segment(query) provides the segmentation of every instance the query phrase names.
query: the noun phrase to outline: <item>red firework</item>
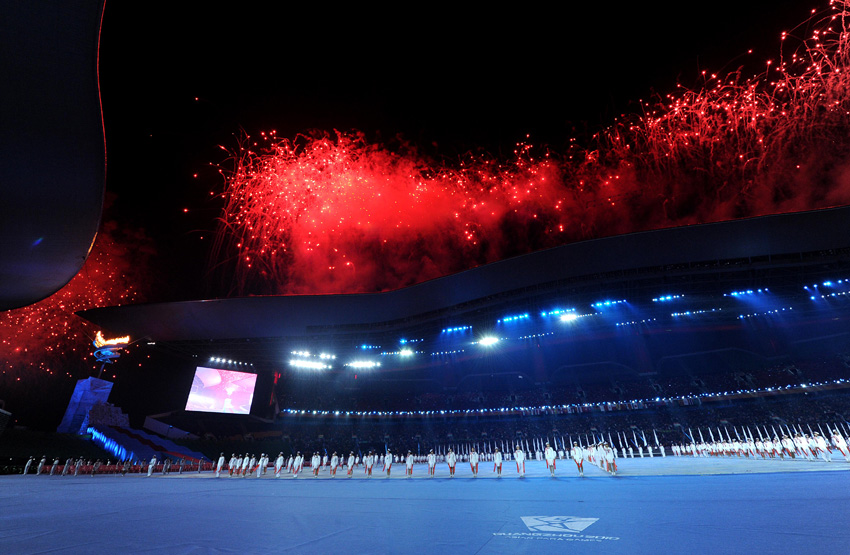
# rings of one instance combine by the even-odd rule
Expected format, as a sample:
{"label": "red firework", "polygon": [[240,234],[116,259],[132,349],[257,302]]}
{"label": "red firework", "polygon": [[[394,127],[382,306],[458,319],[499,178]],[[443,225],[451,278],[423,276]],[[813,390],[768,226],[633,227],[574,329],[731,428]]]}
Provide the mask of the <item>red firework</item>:
{"label": "red firework", "polygon": [[469,157],[453,168],[430,162],[406,147],[393,151],[354,134],[282,140],[265,133],[260,152],[242,148],[235,157],[235,170],[226,173],[225,205],[216,256],[234,264],[236,293],[351,293],[394,289],[507,257],[578,240],[641,230],[840,205],[850,203],[850,167],[847,162],[850,116],[847,0],[840,0],[796,28],[803,36],[783,33],[779,60],[754,77],[744,78],[742,69],[722,76],[705,74],[703,87],[641,102],[642,113],[625,116],[595,136],[591,148],[573,147],[562,153],[543,152],[523,143],[517,146],[512,160],[501,162],[488,157]]}

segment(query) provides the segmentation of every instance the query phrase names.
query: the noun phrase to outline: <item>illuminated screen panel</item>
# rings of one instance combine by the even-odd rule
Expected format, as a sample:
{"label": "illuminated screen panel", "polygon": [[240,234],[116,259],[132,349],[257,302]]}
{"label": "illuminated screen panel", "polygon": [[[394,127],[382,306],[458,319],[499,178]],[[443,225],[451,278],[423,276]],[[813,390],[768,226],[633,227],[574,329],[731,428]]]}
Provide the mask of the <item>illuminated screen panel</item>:
{"label": "illuminated screen panel", "polygon": [[257,374],[202,367],[196,367],[193,383],[187,401],[185,410],[234,414],[249,414],[255,389]]}

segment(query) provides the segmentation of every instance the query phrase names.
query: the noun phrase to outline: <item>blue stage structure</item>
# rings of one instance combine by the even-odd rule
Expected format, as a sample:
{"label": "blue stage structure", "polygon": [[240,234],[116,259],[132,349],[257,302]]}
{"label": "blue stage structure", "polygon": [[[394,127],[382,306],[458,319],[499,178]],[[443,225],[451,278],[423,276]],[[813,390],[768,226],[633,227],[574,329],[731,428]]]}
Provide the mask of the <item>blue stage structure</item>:
{"label": "blue stage structure", "polygon": [[86,418],[91,408],[98,404],[103,404],[107,402],[113,383],[105,380],[91,377],[84,379],[78,380],[62,421],[57,429],[57,433],[67,433],[82,434],[86,433],[85,426]]}

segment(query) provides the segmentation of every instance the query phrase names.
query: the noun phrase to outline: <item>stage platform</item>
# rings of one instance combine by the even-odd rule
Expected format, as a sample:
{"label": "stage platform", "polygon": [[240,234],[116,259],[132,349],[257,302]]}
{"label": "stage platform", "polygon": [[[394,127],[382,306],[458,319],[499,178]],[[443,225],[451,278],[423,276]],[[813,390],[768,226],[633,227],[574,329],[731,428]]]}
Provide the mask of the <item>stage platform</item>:
{"label": "stage platform", "polygon": [[457,477],[449,479],[445,463],[437,466],[437,478],[427,478],[425,465],[416,465],[413,479],[404,478],[404,466],[395,464],[390,480],[376,468],[369,480],[359,468],[349,480],[343,470],[332,480],[325,469],[316,480],[308,469],[298,477],[218,478],[210,473],[161,476],[0,476],[0,500],[4,509],[0,525],[0,552],[17,554],[54,553],[370,553],[651,553],[681,551],[712,553],[814,552],[847,553],[850,542],[850,462],[821,462],[669,457],[620,460],[618,476],[612,476],[585,462],[585,478],[579,478],[571,461],[559,461],[555,480],[550,478],[543,462],[527,462],[527,477],[519,480],[514,463],[505,463],[501,480],[494,477],[492,464],[480,464],[480,478],[472,478],[468,464],[458,464]]}

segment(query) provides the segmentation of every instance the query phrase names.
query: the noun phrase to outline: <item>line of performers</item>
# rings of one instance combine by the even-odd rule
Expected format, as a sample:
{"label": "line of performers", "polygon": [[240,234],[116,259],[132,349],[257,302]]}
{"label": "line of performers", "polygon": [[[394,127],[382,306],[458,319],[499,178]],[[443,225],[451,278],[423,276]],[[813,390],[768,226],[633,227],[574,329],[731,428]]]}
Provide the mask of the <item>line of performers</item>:
{"label": "line of performers", "polygon": [[804,458],[810,461],[819,458],[827,462],[832,462],[832,454],[833,448],[842,454],[845,461],[850,462],[850,450],[845,439],[838,430],[834,430],[829,440],[816,431],[812,435],[797,433],[793,437],[786,435],[763,439],[746,438],[694,443],[687,445],[673,445],[672,450],[674,455],[681,456],[733,456],[742,457],[788,459]]}
{"label": "line of performers", "polygon": [[[427,463],[427,476],[435,477],[438,460],[447,464],[449,477],[454,478],[460,457],[450,448],[445,455],[437,456],[432,448],[427,456],[417,457],[409,450],[405,456],[398,457],[388,450],[383,456],[370,451],[362,458],[351,451],[346,459],[335,452],[329,457],[314,451],[308,463],[306,456],[300,452],[286,458],[282,452],[278,455],[272,466],[275,478],[279,478],[285,472],[296,478],[304,472],[304,466],[308,464],[313,478],[318,478],[321,468],[328,468],[331,478],[335,478],[340,470],[345,477],[351,478],[356,468],[362,464],[365,477],[371,478],[376,464],[381,467],[380,473],[386,473],[387,479],[391,476],[393,464],[402,464],[407,478],[412,478],[415,463]],[[233,454],[228,461],[222,452],[215,466],[216,478],[227,472],[230,477],[261,477],[270,470],[270,458],[265,454],[258,456]],[[597,443],[584,448],[575,442],[568,455],[576,465],[579,475],[584,476],[584,462],[587,461],[615,476],[617,471],[615,450],[607,443]],[[547,442],[542,454],[551,477],[555,477],[558,454]],[[467,457],[473,478],[477,478],[483,457],[472,447]],[[488,459],[492,460],[494,473],[501,478],[503,465],[506,458],[498,447]],[[513,454],[519,478],[525,477],[526,452],[518,448]]]}

